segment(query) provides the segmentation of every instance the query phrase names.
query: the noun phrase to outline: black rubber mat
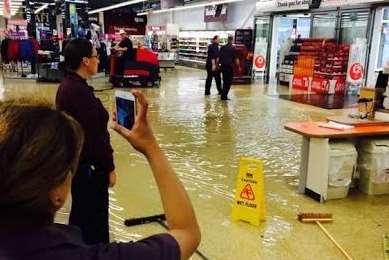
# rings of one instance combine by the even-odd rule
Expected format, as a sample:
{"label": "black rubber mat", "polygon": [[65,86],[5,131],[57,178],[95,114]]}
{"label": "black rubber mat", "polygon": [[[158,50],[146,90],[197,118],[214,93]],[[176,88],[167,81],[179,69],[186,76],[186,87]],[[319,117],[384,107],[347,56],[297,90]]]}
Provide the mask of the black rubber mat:
{"label": "black rubber mat", "polygon": [[348,108],[356,104],[358,100],[358,96],[354,95],[332,95],[312,94],[297,94],[293,95],[280,95],[279,97],[282,99],[294,102],[311,105],[314,106],[326,109],[339,109]]}

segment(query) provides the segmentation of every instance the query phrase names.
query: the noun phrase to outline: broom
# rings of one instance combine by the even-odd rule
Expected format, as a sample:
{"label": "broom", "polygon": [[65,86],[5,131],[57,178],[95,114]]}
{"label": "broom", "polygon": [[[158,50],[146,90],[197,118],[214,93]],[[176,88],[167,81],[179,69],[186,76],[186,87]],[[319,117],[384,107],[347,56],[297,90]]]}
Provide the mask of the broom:
{"label": "broom", "polygon": [[324,222],[331,222],[333,221],[332,214],[330,213],[299,213],[298,216],[298,220],[303,223],[316,223],[324,233],[335,245],[343,254],[348,260],[353,260],[353,258],[347,253],[327,230],[321,223]]}

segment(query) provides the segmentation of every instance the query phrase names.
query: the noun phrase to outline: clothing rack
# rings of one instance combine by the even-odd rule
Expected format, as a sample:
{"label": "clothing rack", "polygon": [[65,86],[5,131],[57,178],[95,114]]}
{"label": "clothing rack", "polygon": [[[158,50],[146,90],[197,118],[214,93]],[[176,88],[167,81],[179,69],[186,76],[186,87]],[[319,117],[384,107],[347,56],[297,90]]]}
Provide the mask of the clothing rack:
{"label": "clothing rack", "polygon": [[[8,70],[11,72],[16,72],[16,77],[26,77],[26,65],[30,67],[30,72],[35,74],[35,70],[37,51],[39,49],[39,45],[35,40],[35,43],[33,39],[29,39],[25,36],[9,35],[1,42],[1,46],[2,66],[4,70]],[[5,65],[9,64],[9,66]]]}

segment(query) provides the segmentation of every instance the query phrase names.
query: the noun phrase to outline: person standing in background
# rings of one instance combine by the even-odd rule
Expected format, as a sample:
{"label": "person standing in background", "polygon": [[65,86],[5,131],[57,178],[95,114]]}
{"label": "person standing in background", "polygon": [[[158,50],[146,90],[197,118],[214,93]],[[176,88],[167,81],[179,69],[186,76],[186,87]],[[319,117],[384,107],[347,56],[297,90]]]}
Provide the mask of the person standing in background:
{"label": "person standing in background", "polygon": [[221,69],[221,70],[223,77],[223,87],[221,96],[221,100],[228,100],[228,94],[232,83],[234,71],[233,73],[233,65],[235,61],[238,64],[236,56],[236,51],[233,45],[232,46],[233,40],[233,36],[229,35],[227,44],[221,47],[219,59],[220,59]]}
{"label": "person standing in background", "polygon": [[208,47],[207,58],[206,64],[207,76],[205,88],[205,96],[210,95],[210,91],[212,83],[212,79],[215,78],[217,90],[220,96],[222,92],[221,79],[219,68],[219,35],[218,37],[217,35],[213,37],[212,42]]}
{"label": "person standing in background", "polygon": [[99,61],[97,52],[90,41],[83,39],[74,39],[68,43],[64,51],[65,61],[68,73],[59,86],[56,97],[56,104],[58,109],[67,113],[73,117],[79,122],[83,129],[85,134],[85,141],[82,150],[79,165],[72,182],[72,205],[69,220],[70,225],[78,226],[81,229],[84,242],[89,245],[94,245],[100,243],[109,243],[108,207],[109,203],[108,188],[114,186],[116,182],[116,176],[113,158],[113,150],[110,143],[110,136],[107,127],[109,119],[109,115],[100,100],[96,98],[93,92],[93,88],[88,85],[87,80],[93,75],[97,73]]}
{"label": "person standing in background", "polygon": [[133,60],[134,58],[134,53],[133,44],[131,40],[130,41],[129,36],[125,30],[121,29],[119,33],[122,39],[119,44],[116,45],[112,48],[116,51],[120,52],[121,54],[118,61],[118,72],[117,70],[118,75],[122,75],[124,71],[126,61],[129,60]]}

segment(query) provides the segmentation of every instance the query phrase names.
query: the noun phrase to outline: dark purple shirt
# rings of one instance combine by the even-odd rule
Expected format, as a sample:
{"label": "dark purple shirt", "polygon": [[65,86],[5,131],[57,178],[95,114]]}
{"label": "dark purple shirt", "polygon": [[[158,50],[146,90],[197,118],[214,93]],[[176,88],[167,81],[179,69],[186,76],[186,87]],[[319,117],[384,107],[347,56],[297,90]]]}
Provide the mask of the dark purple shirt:
{"label": "dark purple shirt", "polygon": [[213,43],[208,46],[207,58],[206,65],[207,69],[211,69],[212,67],[212,60],[215,59],[215,60],[219,58],[219,45],[217,43]]}
{"label": "dark purple shirt", "polygon": [[109,115],[99,99],[95,97],[92,87],[88,86],[86,81],[76,74],[70,74],[64,78],[59,87],[57,92],[56,101],[57,108],[66,112],[77,120],[83,128],[85,133],[85,140],[81,155],[80,163],[90,163],[102,168],[102,170],[108,173],[114,170],[113,154],[113,150],[110,143],[110,137],[107,128],[109,117]]}
{"label": "dark purple shirt", "polygon": [[234,59],[236,59],[236,50],[232,44],[227,44],[223,46],[222,46],[220,50],[219,57],[221,58],[219,58],[221,66],[232,67],[234,64]]}
{"label": "dark purple shirt", "polygon": [[78,228],[71,226],[56,224],[51,225],[37,230],[6,234],[0,230],[0,259],[4,260],[85,260],[129,260],[133,259],[140,260],[145,259],[149,260],[156,259],[166,260],[180,259],[180,250],[177,242],[170,234],[161,234],[152,236],[136,242],[103,244],[88,246],[83,243],[81,239],[81,234]]}

